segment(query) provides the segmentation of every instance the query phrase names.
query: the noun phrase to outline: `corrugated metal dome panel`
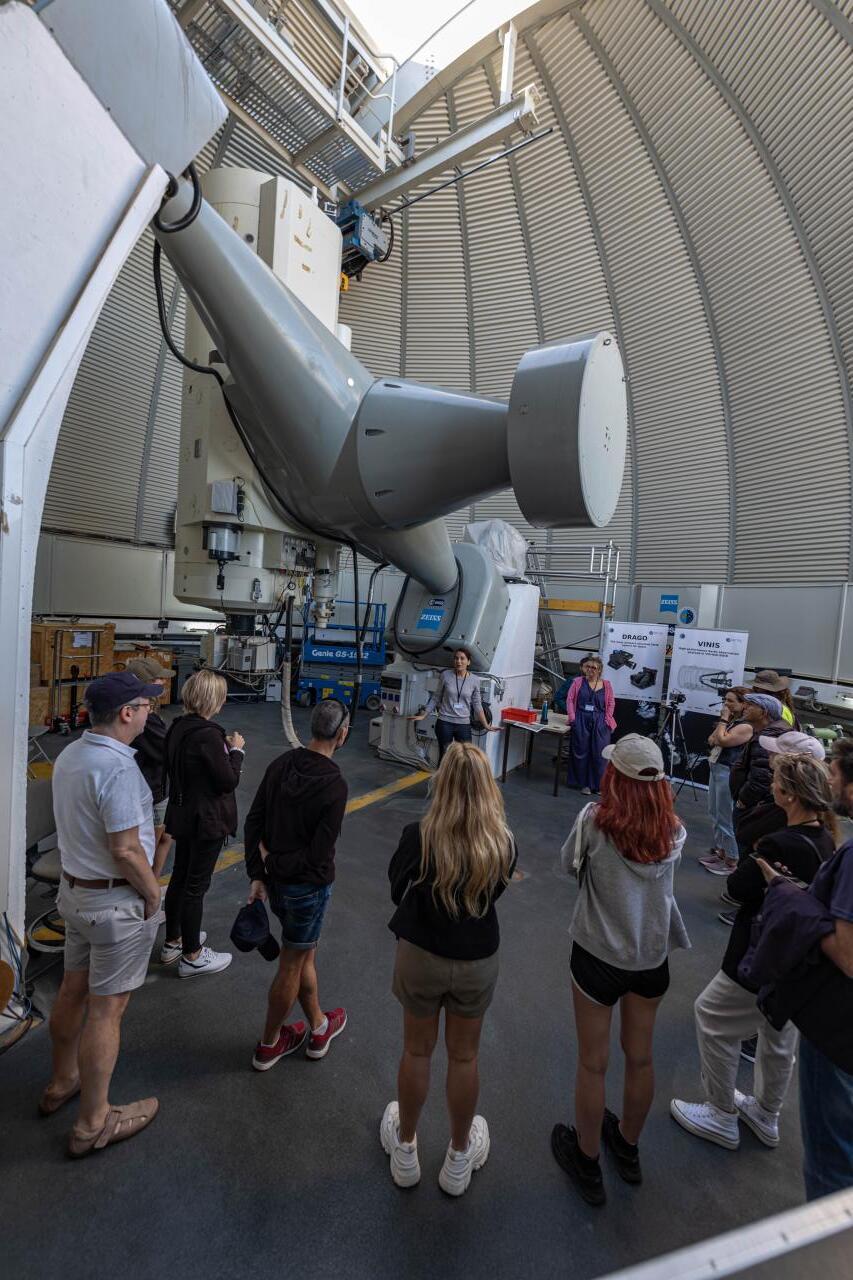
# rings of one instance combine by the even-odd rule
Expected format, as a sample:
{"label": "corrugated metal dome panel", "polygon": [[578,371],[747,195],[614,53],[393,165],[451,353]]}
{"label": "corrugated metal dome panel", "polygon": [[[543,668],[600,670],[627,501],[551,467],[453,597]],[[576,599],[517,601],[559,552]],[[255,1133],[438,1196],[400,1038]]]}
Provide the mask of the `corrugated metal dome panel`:
{"label": "corrugated metal dome panel", "polygon": [[[638,525],[633,576],[640,581],[695,574],[710,582],[725,575],[727,550],[728,478],[717,373],[697,285],[666,195],[622,102],[587,41],[570,17],[564,15],[535,37],[553,90],[563,107],[590,193],[593,214],[599,226],[618,304],[623,350],[629,368],[638,482]],[[704,459],[701,471],[694,466],[697,455]]]}
{"label": "corrugated metal dome panel", "polygon": [[[737,523],[733,581],[837,581],[847,576],[849,560],[849,449],[841,385],[819,296],[792,223],[764,159],[736,111],[675,29],[645,8],[632,11],[635,26],[650,30],[654,53],[642,66],[633,52],[629,79],[679,197],[698,254],[723,348],[727,387],[732,409],[736,465]],[[771,528],[755,495],[760,476],[772,475],[774,503],[786,512],[785,521]],[[681,111],[674,111],[661,85],[682,85]],[[731,21],[720,38],[720,54],[734,43]],[[737,47],[745,57],[739,15]],[[800,63],[806,46],[800,39],[795,43]]]}
{"label": "corrugated metal dome panel", "polygon": [[[464,181],[465,221],[471,276],[471,311],[476,359],[471,388],[485,395],[508,397],[516,366],[523,352],[539,342],[534,310],[529,267],[519,221],[519,214],[506,162],[501,161]],[[478,68],[452,91],[452,104],[457,126],[462,128],[494,109],[494,98],[483,68]]]}
{"label": "corrugated metal dome panel", "polygon": [[339,320],[353,329],[352,351],[375,376],[400,376],[401,324],[401,269],[403,249],[400,219],[395,219],[395,242],[390,259],[378,269],[365,271],[361,281],[351,280],[349,290],[340,295]]}
{"label": "corrugated metal dome panel", "polygon": [[135,540],[137,496],[158,349],[156,307],[151,271],[153,238],[147,230],[131,253],[107,299],[86,350],[70,396],[59,435],[45,501],[42,524],[47,528],[125,541]]}
{"label": "corrugated metal dome panel", "polygon": [[[404,224],[405,281],[403,302],[405,334],[404,371],[406,377],[458,390],[469,390],[471,385],[470,352],[463,235],[457,187],[451,186],[410,209],[401,220]],[[444,136],[450,131],[446,100],[442,95],[416,125],[418,151],[426,150],[436,136]]]}

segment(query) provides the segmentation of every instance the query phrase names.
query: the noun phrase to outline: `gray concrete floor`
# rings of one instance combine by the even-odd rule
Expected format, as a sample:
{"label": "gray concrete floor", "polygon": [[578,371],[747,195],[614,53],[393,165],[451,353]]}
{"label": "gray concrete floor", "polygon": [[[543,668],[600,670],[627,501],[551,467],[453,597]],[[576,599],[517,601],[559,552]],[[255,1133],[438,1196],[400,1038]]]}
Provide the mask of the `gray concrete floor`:
{"label": "gray concrete floor", "polygon": [[[389,989],[394,950],[386,869],[402,826],[423,812],[423,783],[347,816],[338,848],[338,875],[318,957],[322,1002],[348,1008],[349,1026],[320,1063],[294,1056],[262,1075],[250,1068],[272,970],[257,954],[238,955],[224,974],[187,983],[155,964],[128,1008],[113,1089],[116,1102],[157,1094],[162,1113],[140,1137],[76,1163],[65,1158],[64,1145],[75,1107],[44,1121],[36,1116],[36,1100],[49,1070],[47,1029],[36,1029],[0,1060],[0,1256],[5,1274],[31,1277],[57,1270],[65,1280],[119,1273],[129,1280],[157,1275],[221,1277],[295,1275],[367,1277],[598,1276],[803,1203],[795,1087],[785,1108],[780,1148],[769,1152],[745,1128],[736,1154],[687,1136],[668,1116],[669,1097],[700,1098],[691,1002],[719,966],[727,934],[716,918],[721,880],[703,872],[695,858],[710,843],[704,793],[678,801],[690,837],[678,878],[678,897],[694,946],[672,959],[672,986],[659,1014],[656,1044],[657,1096],[642,1139],[645,1185],[631,1189],[605,1165],[609,1203],[602,1211],[581,1203],[549,1152],[552,1123],[571,1118],[575,1047],[570,1000],[567,927],[576,890],[558,871],[558,849],[583,798],[568,791],[552,799],[549,745],[538,744],[531,777],[511,774],[505,789],[508,816],[518,840],[523,878],[501,900],[501,979],[483,1034],[481,1111],[489,1121],[493,1145],[488,1163],[459,1202],[446,1198],[436,1184],[448,1136],[443,1101],[444,1054],[436,1052],[431,1095],[420,1126],[421,1186],[402,1192],[393,1185],[377,1138],[381,1113],[394,1094],[402,1015]],[[265,767],[282,749],[276,706],[227,706],[221,720],[244,731],[249,750],[239,796],[242,817]],[[339,757],[353,798],[403,775],[368,751],[366,716]],[[212,945],[223,947],[247,885],[241,865],[215,875],[204,914]],[[615,1028],[608,1105],[620,1110],[621,1067]],[[741,1087],[750,1088],[751,1068],[743,1063]]]}

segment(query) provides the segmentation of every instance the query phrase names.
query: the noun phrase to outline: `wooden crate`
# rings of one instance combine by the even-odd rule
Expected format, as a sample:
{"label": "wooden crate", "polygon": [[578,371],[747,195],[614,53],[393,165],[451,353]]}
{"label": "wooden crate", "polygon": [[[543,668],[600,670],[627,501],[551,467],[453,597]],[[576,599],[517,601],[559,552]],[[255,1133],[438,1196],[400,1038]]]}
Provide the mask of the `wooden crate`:
{"label": "wooden crate", "polygon": [[[49,686],[43,685],[30,688],[29,697],[29,725],[40,725],[48,723],[51,690]],[[71,685],[62,685],[57,691],[54,701],[54,714],[66,719],[70,715],[71,693]],[[77,694],[78,707],[82,705],[83,696],[87,682],[78,683]]]}
{"label": "wooden crate", "polygon": [[[115,623],[52,621],[34,623],[31,632],[31,663],[39,666],[41,683],[48,686],[55,677],[64,680],[72,678],[71,666],[77,666],[79,679],[85,682],[114,668]],[[56,647],[61,635],[61,670],[56,670]]]}

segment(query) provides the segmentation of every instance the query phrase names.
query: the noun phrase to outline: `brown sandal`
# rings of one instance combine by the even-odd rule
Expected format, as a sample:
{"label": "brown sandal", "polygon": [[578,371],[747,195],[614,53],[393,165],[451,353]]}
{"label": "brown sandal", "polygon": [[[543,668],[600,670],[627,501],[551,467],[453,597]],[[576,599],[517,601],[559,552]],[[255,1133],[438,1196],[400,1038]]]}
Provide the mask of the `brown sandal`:
{"label": "brown sandal", "polygon": [[86,1133],[74,1128],[70,1134],[68,1151],[70,1156],[78,1158],[117,1142],[133,1137],[148,1125],[156,1115],[159,1109],[159,1101],[153,1097],[129,1104],[110,1108],[104,1125],[100,1131],[93,1133]]}
{"label": "brown sandal", "polygon": [[62,1093],[53,1092],[49,1085],[43,1092],[38,1104],[39,1113],[46,1117],[53,1114],[80,1092],[80,1083],[79,1078],[75,1085],[70,1089]]}

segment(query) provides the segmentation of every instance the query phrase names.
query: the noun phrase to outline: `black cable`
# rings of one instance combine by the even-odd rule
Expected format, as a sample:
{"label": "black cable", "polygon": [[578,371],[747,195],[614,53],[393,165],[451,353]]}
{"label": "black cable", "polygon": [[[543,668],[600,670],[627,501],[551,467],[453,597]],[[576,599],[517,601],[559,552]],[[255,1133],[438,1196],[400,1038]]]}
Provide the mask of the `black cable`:
{"label": "black cable", "polygon": [[[202,197],[200,182],[194,164],[190,163],[185,171],[193,186],[193,197],[189,210],[173,223],[162,222],[160,210],[155,214],[153,219],[154,225],[159,232],[166,234],[183,230],[190,226],[197,217],[201,207]],[[174,176],[170,175],[167,189],[163,201],[170,199],[176,195],[180,187]]]}
{"label": "black cable", "polygon": [[380,213],[380,222],[388,221],[390,228],[390,236],[388,248],[382,257],[375,259],[375,263],[380,264],[387,262],[389,259],[393,250],[395,241],[395,230],[392,215],[383,211]]}

